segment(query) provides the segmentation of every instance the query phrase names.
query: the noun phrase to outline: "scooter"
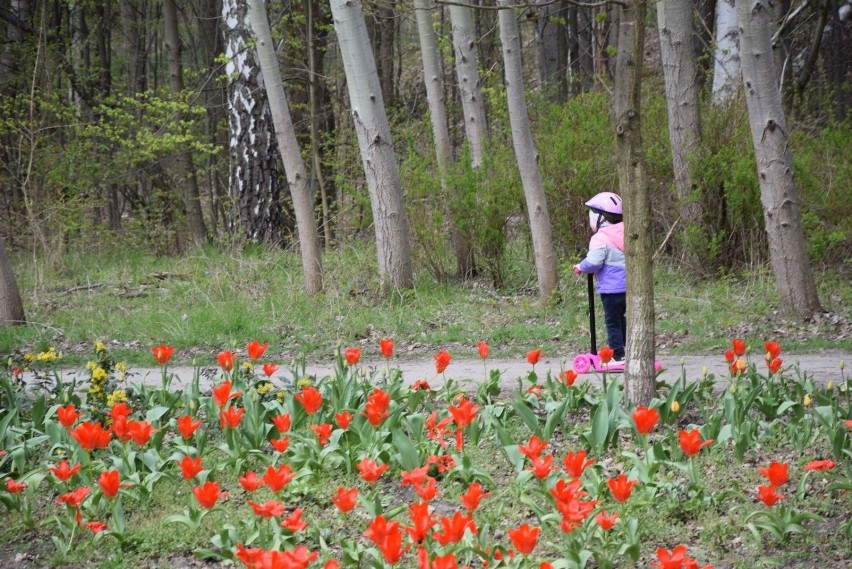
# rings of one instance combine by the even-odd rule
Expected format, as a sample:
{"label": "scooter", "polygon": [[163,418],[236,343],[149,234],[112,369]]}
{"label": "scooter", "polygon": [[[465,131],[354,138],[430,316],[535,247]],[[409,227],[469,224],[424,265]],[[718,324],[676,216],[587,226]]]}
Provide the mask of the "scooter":
{"label": "scooter", "polygon": [[[594,289],[594,281],[593,274],[589,273],[588,278],[589,319],[590,329],[591,351],[588,353],[578,354],[573,360],[572,365],[575,372],[579,374],[584,374],[592,372],[604,372],[619,373],[624,372],[625,363],[603,363],[597,352],[596,337]],[[655,371],[659,371],[662,367],[661,362],[655,361]]]}

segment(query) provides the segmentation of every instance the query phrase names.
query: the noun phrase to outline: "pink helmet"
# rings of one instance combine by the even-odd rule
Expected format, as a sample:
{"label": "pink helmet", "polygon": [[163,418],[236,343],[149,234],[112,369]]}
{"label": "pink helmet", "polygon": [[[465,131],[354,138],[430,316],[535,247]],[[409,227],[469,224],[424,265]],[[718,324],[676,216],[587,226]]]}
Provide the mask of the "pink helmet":
{"label": "pink helmet", "polygon": [[595,211],[619,215],[623,215],[622,206],[622,200],[620,196],[612,192],[602,192],[597,194],[585,203],[586,206]]}

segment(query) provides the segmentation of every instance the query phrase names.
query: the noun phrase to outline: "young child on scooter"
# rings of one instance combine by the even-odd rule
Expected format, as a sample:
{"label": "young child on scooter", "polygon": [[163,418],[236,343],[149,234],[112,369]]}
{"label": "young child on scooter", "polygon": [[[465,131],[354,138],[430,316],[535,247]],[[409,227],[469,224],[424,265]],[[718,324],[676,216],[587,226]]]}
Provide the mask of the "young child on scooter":
{"label": "young child on scooter", "polygon": [[622,211],[622,198],[613,192],[601,192],[585,203],[589,210],[589,221],[593,234],[590,240],[588,253],[584,260],[572,268],[575,275],[596,273],[596,283],[603,305],[609,346],[613,351],[613,359],[609,364],[623,364],[625,355],[626,319],[626,278],[624,248],[624,229]]}

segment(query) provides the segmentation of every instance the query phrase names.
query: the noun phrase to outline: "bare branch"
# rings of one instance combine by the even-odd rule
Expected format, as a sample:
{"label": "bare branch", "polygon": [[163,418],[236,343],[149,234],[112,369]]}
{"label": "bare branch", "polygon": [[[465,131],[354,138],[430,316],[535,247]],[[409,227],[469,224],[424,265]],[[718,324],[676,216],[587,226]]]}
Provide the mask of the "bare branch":
{"label": "bare branch", "polygon": [[476,10],[497,10],[527,8],[537,8],[544,7],[559,3],[565,3],[580,7],[592,8],[599,7],[611,4],[626,7],[628,3],[624,0],[601,0],[589,2],[582,2],[578,0],[550,0],[546,2],[538,3],[526,3],[516,4],[509,6],[475,6],[468,4],[446,0],[434,0],[436,5],[458,6],[470,8]]}
{"label": "bare branch", "polygon": [[770,40],[773,47],[776,47],[786,29],[790,22],[798,16],[809,4],[809,0],[804,0],[800,5],[793,9],[791,9],[782,21],[777,30]]}

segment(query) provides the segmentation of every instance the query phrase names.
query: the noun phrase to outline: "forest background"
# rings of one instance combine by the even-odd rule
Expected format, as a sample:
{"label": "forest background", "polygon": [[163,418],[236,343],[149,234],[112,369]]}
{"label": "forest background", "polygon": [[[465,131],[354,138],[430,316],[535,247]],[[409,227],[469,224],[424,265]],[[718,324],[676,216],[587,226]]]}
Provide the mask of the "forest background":
{"label": "forest background", "polygon": [[[350,303],[387,301],[381,242],[393,240],[360,159],[351,81],[344,55],[371,56],[380,93],[369,94],[386,112],[410,245],[413,280],[394,287],[395,299],[404,304],[411,285],[457,283],[465,290],[487,289],[496,297],[534,295],[541,279],[523,169],[532,163],[517,157],[509,64],[520,63],[524,100],[548,214],[557,272],[563,282],[589,241],[584,202],[600,189],[619,190],[613,104],[619,93],[616,71],[620,25],[635,2],[596,5],[552,2],[503,10],[518,27],[519,50],[505,50],[506,29],[494,5],[461,3],[471,18],[467,28],[451,4],[420,5],[432,26],[438,74],[423,75],[428,63],[412,3],[370,2],[361,5],[371,50],[342,49],[330,5],[311,1],[259,3],[268,18],[297,151],[277,139],[269,83],[264,81],[248,4],[234,0],[193,2],[140,0],[74,2],[17,0],[0,7],[6,34],[0,58],[0,229],[4,291],[18,286],[35,327],[5,335],[5,352],[69,339],[47,316],[61,312],[71,289],[93,292],[93,266],[167,267],[144,275],[156,281],[180,276],[192,260],[163,265],[167,259],[215,259],[237,273],[247,266],[286,272],[282,287],[305,283],[294,263],[272,253],[269,263],[229,262],[246,250],[280,249],[305,254],[296,201],[305,194],[326,263],[325,285]],[[658,12],[663,3],[647,3],[641,77],[642,145],[651,215],[648,222],[659,275],[688,287],[703,281],[740,284],[746,273],[760,282],[770,257],[748,109],[740,82],[736,17],[731,27],[732,1],[687,1],[689,28],[674,42]],[[783,106],[808,259],[815,268],[833,340],[843,340],[848,329],[852,157],[848,111],[852,90],[852,4],[835,0],[816,3],[770,2],[774,70]],[[697,122],[688,127],[689,142],[673,140],[669,126],[673,102],[663,69],[690,69],[671,59],[666,45],[688,46]],[[427,90],[437,82],[445,109],[449,152],[441,156]],[[482,105],[484,137],[473,137],[467,106],[472,97]],[[106,302],[129,304],[136,297],[125,286]],[[362,322],[344,334],[346,340],[370,335]],[[779,308],[759,285],[765,316]],[[375,241],[380,249],[377,260],[356,244]],[[287,158],[300,162],[305,175],[293,177]],[[474,61],[473,76],[459,64]]]}

